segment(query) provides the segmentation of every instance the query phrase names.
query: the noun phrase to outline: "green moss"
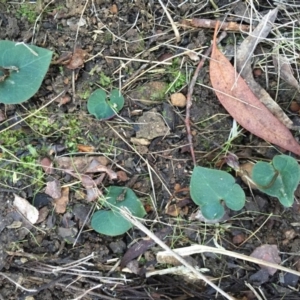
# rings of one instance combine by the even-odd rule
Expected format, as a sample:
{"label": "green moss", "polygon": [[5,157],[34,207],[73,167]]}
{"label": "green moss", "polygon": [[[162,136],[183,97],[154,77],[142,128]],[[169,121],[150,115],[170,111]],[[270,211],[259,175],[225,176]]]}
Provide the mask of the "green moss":
{"label": "green moss", "polygon": [[86,142],[87,138],[81,136],[84,125],[84,121],[80,120],[77,115],[73,114],[72,115],[52,113],[50,114],[45,111],[32,112],[30,117],[26,119],[22,122],[22,127],[18,125],[18,129],[11,128],[7,130],[0,131],[0,182],[4,185],[17,186],[18,182],[22,181],[22,186],[31,185],[38,189],[45,185],[45,175],[43,170],[39,164],[39,159],[48,155],[50,145],[53,143],[61,143],[65,145],[68,152],[77,152],[77,144]]}
{"label": "green moss", "polygon": [[28,21],[30,23],[34,23],[37,17],[37,13],[35,9],[35,5],[33,4],[27,3],[29,4],[25,3],[23,5],[22,3],[17,11],[16,10],[17,17],[22,18],[20,17],[25,17]]}
{"label": "green moss", "polygon": [[111,85],[111,81],[110,77],[106,76],[103,72],[100,72],[100,77],[99,82],[102,88],[103,87],[107,87]]}
{"label": "green moss", "polygon": [[101,37],[102,37],[102,41],[103,43],[108,45],[112,43],[113,39],[113,35],[109,32],[108,31],[104,33]]}

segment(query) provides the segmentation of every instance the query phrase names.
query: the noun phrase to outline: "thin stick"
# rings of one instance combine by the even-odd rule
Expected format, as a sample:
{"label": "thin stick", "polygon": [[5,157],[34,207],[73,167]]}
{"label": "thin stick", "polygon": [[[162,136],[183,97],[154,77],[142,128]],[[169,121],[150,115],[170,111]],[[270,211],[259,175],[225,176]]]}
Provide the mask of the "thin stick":
{"label": "thin stick", "polygon": [[167,9],[161,0],[159,0],[159,2],[166,14],[166,15],[168,18],[170,22],[176,38],[177,43],[179,43],[181,39],[180,36],[178,29],[173,20]]}
{"label": "thin stick", "polygon": [[[300,272],[297,271],[271,262],[242,254],[224,249],[225,248],[218,248],[209,246],[201,245],[193,245],[191,246],[175,249],[173,251],[180,255],[185,256],[202,253],[212,253],[224,255],[238,259],[248,261],[256,264],[265,266],[280,270],[284,272],[285,272],[299,276],[300,276]],[[164,258],[169,256],[169,252],[163,251],[157,253],[157,258],[158,262],[163,256]]]}
{"label": "thin stick", "polygon": [[[206,19],[202,19],[194,18],[191,20],[185,20],[183,24],[183,26],[189,25],[193,27],[200,28],[209,28],[213,29],[215,28],[218,21],[216,20]],[[220,26],[222,30],[228,31],[245,32],[249,32],[252,26],[248,25],[241,24],[234,22],[223,22]]]}
{"label": "thin stick", "polygon": [[192,266],[184,259],[170,248],[162,241],[156,236],[140,222],[134,217],[130,213],[127,208],[123,207],[120,210],[120,212],[124,218],[125,218],[142,231],[146,234],[154,241],[160,246],[167,251],[190,271],[197,276],[197,277],[205,282],[213,288],[227,299],[232,300],[236,300],[225,292],[208,279],[208,278],[198,271]]}
{"label": "thin stick", "polygon": [[[83,17],[83,15],[86,9],[89,2],[89,0],[86,0],[86,2],[83,8],[78,22],[77,27],[75,38],[73,50],[73,54],[75,53],[77,45],[77,41],[80,27],[80,22],[82,21]],[[75,70],[73,70],[72,73],[72,101],[74,104],[76,96],[75,83]]]}
{"label": "thin stick", "polygon": [[[186,113],[185,123],[186,127],[187,135],[188,142],[190,146],[190,150],[194,166],[196,166],[195,152],[194,152],[192,136],[191,132],[190,119],[190,111],[192,104],[192,96],[194,88],[199,72],[203,66],[207,58],[210,54],[212,50],[212,44],[205,52],[202,59],[201,60],[198,65],[192,78],[188,88],[187,98]],[[220,41],[226,37],[227,34],[224,30],[217,41],[219,43]]]}

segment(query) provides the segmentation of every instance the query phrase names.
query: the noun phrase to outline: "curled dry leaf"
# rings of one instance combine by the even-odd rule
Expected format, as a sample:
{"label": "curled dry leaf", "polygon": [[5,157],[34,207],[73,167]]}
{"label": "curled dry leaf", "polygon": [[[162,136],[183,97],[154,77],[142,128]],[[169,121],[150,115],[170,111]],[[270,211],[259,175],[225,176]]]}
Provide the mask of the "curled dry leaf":
{"label": "curled dry leaf", "polygon": [[300,146],[294,138],[290,131],[261,103],[248,86],[244,79],[238,75],[234,68],[224,55],[218,50],[216,42],[217,28],[216,28],[214,36],[213,46],[210,64],[210,77],[212,85],[219,100],[232,117],[242,126],[250,132],[257,136],[286,150],[288,150],[300,156]]}
{"label": "curled dry leaf", "polygon": [[278,52],[276,55],[272,55],[274,67],[280,77],[281,78],[286,82],[297,89],[298,91],[300,88],[299,84],[298,82],[295,77],[294,77],[292,68],[288,59],[280,54]]}
{"label": "curled dry leaf", "polygon": [[259,42],[266,38],[270,31],[277,16],[278,8],[276,7],[263,17],[259,25],[255,29],[243,42],[237,49],[236,62],[236,66],[239,73],[247,83],[249,87],[253,93],[268,109],[275,116],[287,127],[291,129],[294,129],[293,123],[287,116],[280,107],[270,96],[254,79],[251,66],[251,58],[256,47]]}
{"label": "curled dry leaf", "polygon": [[15,194],[14,193],[14,197],[13,206],[17,208],[20,213],[32,224],[34,224],[37,222],[39,215],[39,214],[38,210],[25,199]]}
{"label": "curled dry leaf", "polygon": [[257,185],[253,182],[252,177],[252,172],[254,165],[255,164],[251,162],[247,162],[240,165],[239,168],[236,173],[241,178],[244,183],[252,189],[257,189]]}
{"label": "curled dry leaf", "polygon": [[97,160],[92,160],[89,166],[86,170],[85,173],[93,173],[104,172],[109,176],[110,180],[114,180],[117,179],[117,175],[114,171],[98,162]]}
{"label": "curled dry leaf", "polygon": [[83,66],[85,57],[86,57],[87,53],[85,50],[78,48],[76,48],[72,56],[70,61],[69,62],[66,66],[68,68],[73,70],[79,68]]}
{"label": "curled dry leaf", "polygon": [[117,175],[119,183],[120,182],[124,182],[129,180],[129,178],[126,173],[126,172],[122,170],[118,170],[120,171],[117,171]]}
{"label": "curled dry leaf", "polygon": [[48,216],[49,214],[49,208],[46,206],[42,207],[39,211],[39,217],[36,223],[38,224],[44,222]]}
{"label": "curled dry leaf", "polygon": [[93,160],[99,161],[97,162],[105,167],[109,162],[109,161],[106,157],[102,156],[88,156],[90,157],[82,156],[77,156],[75,157],[57,157],[55,160],[56,165],[57,163],[57,167],[63,170],[66,169],[80,173],[85,173],[86,170],[90,165]]}
{"label": "curled dry leaf", "polygon": [[[253,252],[252,252],[250,256],[255,258],[259,259],[276,264],[280,264],[281,262],[281,260],[279,256],[279,252],[277,246],[275,245],[266,245],[268,244],[257,247]],[[269,275],[273,275],[275,274],[277,270],[274,268],[262,265],[259,266],[263,269],[265,269],[268,271]]]}
{"label": "curled dry leaf", "polygon": [[[148,238],[143,238],[145,239],[140,240],[128,249],[124,255],[123,256],[120,265],[121,268],[124,268],[127,264],[129,262],[146,252],[147,250],[152,248],[155,244],[155,243],[152,239]],[[155,233],[155,234],[160,240],[164,240],[166,236],[167,236],[173,231],[172,227],[168,226],[163,228],[160,231]]]}
{"label": "curled dry leaf", "polygon": [[63,187],[61,193],[61,197],[57,199],[54,200],[55,209],[56,213],[61,214],[65,213],[67,206],[67,205],[69,201],[69,187]]}
{"label": "curled dry leaf", "polygon": [[77,147],[78,151],[81,152],[93,152],[95,151],[95,147],[88,145],[78,144]]}

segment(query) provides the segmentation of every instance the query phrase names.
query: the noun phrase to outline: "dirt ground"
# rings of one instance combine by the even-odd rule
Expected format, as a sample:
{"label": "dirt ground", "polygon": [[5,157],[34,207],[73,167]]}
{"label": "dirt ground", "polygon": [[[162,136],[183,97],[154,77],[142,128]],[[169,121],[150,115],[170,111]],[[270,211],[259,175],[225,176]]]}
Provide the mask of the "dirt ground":
{"label": "dirt ground", "polygon": [[[111,179],[109,171],[92,174],[93,180],[99,179],[99,191],[113,185],[130,187],[141,200],[147,212],[145,225],[171,248],[179,248],[197,244],[224,248],[239,254],[250,255],[259,245],[277,245],[282,265],[300,272],[300,206],[297,201],[300,191],[296,191],[296,201],[292,208],[284,208],[277,200],[249,187],[237,177],[247,196],[245,208],[238,212],[228,211],[225,220],[212,225],[193,217],[198,208],[190,198],[188,190],[193,165],[184,121],[186,112],[185,107],[175,106],[170,101],[172,93],[186,94],[199,60],[212,41],[213,28],[182,27],[183,21],[195,18],[236,22],[241,24],[243,12],[236,8],[240,2],[263,14],[274,7],[274,1],[188,0],[163,1],[179,32],[181,41],[177,41],[169,19],[159,1],[58,0],[16,1],[0,0],[0,39],[33,44],[53,51],[52,63],[37,94],[29,100],[19,105],[0,105],[0,300],[33,299],[226,299],[202,281],[175,273],[149,276],[149,272],[173,268],[172,263],[158,263],[156,255],[161,248],[136,227],[122,235],[111,237],[100,234],[91,228],[90,219],[97,202],[83,181],[70,172],[71,166],[64,161],[71,158],[79,164],[86,164],[90,157],[104,161],[105,168],[116,173],[118,178]],[[210,84],[208,61],[199,72],[192,98],[191,128],[197,165],[213,168],[221,168],[235,174],[223,161],[227,149],[236,154],[241,161],[271,160],[278,150],[244,130],[232,143],[227,144],[232,125],[232,119],[219,102]],[[281,271],[271,275],[262,272],[260,266],[237,258],[205,252],[187,257],[189,263],[205,270],[205,275],[221,289],[236,299],[299,299],[299,279],[297,275]],[[300,102],[300,96],[296,89],[279,80],[274,69],[269,69],[261,47],[253,63],[256,79],[277,101],[294,122],[299,124],[299,114],[290,109],[291,101]],[[125,99],[125,106],[116,117],[105,121],[96,120],[87,110],[87,100],[93,91],[99,87],[109,92],[114,88],[120,89]],[[12,205],[15,195],[25,198],[39,210],[39,220],[34,226],[24,219]],[[296,1],[284,1],[290,3],[277,19],[280,25],[290,21],[299,26],[300,8]],[[229,32],[220,46],[234,62],[234,45],[240,43],[246,35],[239,32]],[[46,188],[50,182],[56,182],[62,190],[65,207],[58,211],[57,202]],[[71,55],[79,49],[84,50],[84,63],[72,69],[67,66]],[[295,31],[295,62],[291,68],[298,70],[300,48],[299,31]],[[153,116],[146,127],[140,125],[148,116]],[[176,202],[178,209],[171,209]]]}

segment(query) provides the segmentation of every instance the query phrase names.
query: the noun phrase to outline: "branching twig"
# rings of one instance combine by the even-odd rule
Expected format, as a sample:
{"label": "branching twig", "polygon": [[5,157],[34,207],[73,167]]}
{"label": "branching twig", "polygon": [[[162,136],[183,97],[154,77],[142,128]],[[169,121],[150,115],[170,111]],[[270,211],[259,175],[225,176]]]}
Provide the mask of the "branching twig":
{"label": "branching twig", "polygon": [[[205,61],[210,54],[212,49],[211,45],[205,52],[202,59],[201,60],[198,65],[192,78],[188,88],[187,98],[186,113],[185,123],[187,132],[187,136],[188,142],[190,146],[190,150],[194,166],[196,166],[196,162],[194,150],[193,145],[191,130],[190,123],[190,111],[192,104],[192,96],[194,88],[199,72],[203,66]],[[226,37],[227,34],[224,30],[217,41],[219,43],[220,41]]]}

